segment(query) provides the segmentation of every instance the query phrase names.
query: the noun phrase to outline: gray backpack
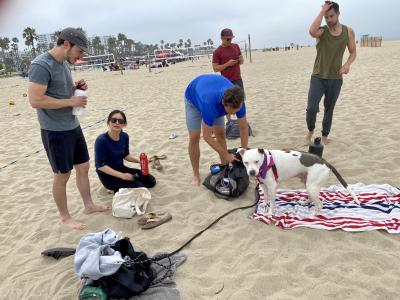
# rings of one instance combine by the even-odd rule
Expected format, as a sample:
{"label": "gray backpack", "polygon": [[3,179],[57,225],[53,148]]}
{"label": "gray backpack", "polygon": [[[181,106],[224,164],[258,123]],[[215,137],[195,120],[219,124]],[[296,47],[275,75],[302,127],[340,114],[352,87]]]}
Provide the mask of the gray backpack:
{"label": "gray backpack", "polygon": [[[228,121],[226,125],[226,135],[227,139],[232,139],[239,138],[240,136],[240,131],[237,119],[232,119]],[[248,123],[248,128],[249,136],[254,136],[251,128],[249,124]]]}

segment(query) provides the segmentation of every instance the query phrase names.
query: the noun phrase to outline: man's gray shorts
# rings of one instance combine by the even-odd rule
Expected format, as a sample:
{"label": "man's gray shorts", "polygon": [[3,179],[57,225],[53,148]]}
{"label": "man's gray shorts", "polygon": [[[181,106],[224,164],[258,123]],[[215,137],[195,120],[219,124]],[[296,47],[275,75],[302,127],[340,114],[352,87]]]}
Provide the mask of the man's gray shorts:
{"label": "man's gray shorts", "polygon": [[[186,122],[188,130],[193,131],[200,131],[201,129],[202,116],[200,111],[191,103],[185,98],[184,97],[185,105]],[[220,116],[222,117],[215,118],[214,121],[214,126],[224,126],[224,116]]]}

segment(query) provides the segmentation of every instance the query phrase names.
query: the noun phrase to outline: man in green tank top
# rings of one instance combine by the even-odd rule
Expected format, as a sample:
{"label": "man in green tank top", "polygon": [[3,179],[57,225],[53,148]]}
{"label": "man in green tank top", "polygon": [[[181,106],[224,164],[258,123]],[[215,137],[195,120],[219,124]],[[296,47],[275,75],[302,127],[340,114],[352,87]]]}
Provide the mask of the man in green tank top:
{"label": "man in green tank top", "polygon": [[[338,4],[332,1],[326,1],[320,12],[311,25],[309,31],[310,35],[317,39],[317,53],[311,78],[309,91],[306,117],[308,133],[305,138],[311,142],[315,128],[316,116],[319,111],[319,103],[324,95],[324,115],[322,123],[322,143],[327,144],[331,141],[328,138],[331,128],[334,108],[340,92],[342,84],[342,74],[348,74],[351,65],[354,61],[356,57],[356,47],[354,31],[349,27],[341,24],[338,19],[340,14]],[[350,55],[346,61],[342,66],[343,54],[347,46]],[[324,17],[327,25],[321,27],[321,22]]]}

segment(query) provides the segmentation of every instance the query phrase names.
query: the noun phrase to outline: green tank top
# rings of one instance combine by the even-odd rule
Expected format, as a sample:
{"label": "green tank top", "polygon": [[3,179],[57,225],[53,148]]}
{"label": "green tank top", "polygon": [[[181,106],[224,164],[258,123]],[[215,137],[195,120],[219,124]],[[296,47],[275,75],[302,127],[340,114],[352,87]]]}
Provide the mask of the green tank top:
{"label": "green tank top", "polygon": [[342,75],[339,75],[339,71],[342,65],[343,55],[345,50],[348,43],[348,29],[346,25],[342,25],[342,33],[338,36],[334,36],[329,32],[329,28],[326,25],[323,27],[324,31],[316,45],[317,53],[316,59],[314,64],[313,75],[317,75],[323,79],[342,79]]}

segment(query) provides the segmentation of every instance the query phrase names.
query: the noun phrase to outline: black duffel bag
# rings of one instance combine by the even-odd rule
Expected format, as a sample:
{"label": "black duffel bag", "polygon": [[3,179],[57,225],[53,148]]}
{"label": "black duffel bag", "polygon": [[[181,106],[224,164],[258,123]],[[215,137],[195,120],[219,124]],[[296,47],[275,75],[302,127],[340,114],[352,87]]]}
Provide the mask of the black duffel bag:
{"label": "black duffel bag", "polygon": [[214,170],[219,168],[219,172],[211,172],[205,179],[203,183],[204,186],[213,191],[216,196],[228,200],[232,200],[237,197],[244,193],[247,188],[249,184],[249,177],[247,173],[246,169],[241,160],[241,156],[237,153],[236,154],[236,149],[231,149],[227,151],[235,156],[238,160],[230,164],[216,164],[211,166],[209,170]]}
{"label": "black duffel bag", "polygon": [[153,271],[150,266],[152,262],[144,252],[136,252],[133,247],[128,237],[118,240],[114,246],[112,246],[113,249],[120,252],[123,258],[127,256],[129,257],[129,261],[124,263],[117,272],[109,276],[105,276],[101,278],[95,283],[103,289],[110,298],[115,299],[127,299],[133,296],[140,294],[149,288],[154,278]]}

